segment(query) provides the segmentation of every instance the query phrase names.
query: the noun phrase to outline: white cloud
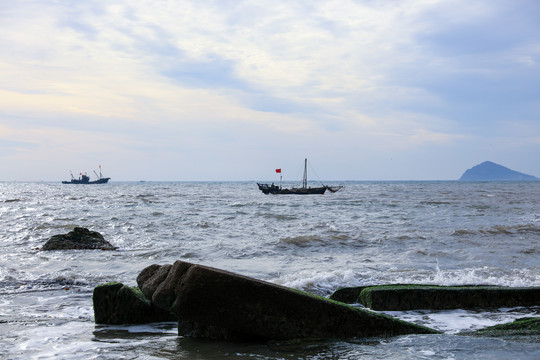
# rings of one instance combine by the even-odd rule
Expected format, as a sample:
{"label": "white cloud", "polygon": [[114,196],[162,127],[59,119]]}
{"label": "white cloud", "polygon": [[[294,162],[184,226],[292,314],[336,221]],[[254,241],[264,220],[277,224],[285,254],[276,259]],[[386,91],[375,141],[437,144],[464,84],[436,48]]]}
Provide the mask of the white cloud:
{"label": "white cloud", "polygon": [[[65,139],[86,133],[94,145],[119,153],[123,147],[131,152],[159,151],[162,157],[175,158],[174,154],[191,153],[212,161],[206,150],[228,158],[244,153],[249,146],[258,145],[252,156],[260,156],[270,149],[278,149],[277,156],[286,157],[309,151],[345,156],[353,153],[438,151],[465,143],[471,134],[497,121],[507,122],[511,112],[513,124],[528,123],[537,116],[539,41],[540,30],[533,19],[540,7],[525,0],[523,9],[498,0],[481,2],[418,0],[395,2],[351,1],[293,3],[280,0],[275,3],[230,1],[208,3],[199,1],[79,2],[47,2],[38,0],[4,5],[0,18],[0,111],[3,139],[16,130],[19,144],[35,143],[39,149],[68,149],[84,154],[84,149]],[[35,132],[19,131],[22,126],[35,126]],[[59,141],[50,141],[53,132],[59,134]]]}

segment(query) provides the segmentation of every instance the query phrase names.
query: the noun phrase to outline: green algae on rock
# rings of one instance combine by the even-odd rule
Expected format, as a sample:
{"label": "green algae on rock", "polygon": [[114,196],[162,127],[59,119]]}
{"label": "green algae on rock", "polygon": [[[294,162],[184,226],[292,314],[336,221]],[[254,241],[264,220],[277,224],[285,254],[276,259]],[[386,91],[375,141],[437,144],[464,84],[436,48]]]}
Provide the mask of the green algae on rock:
{"label": "green algae on rock", "polygon": [[169,313],[154,307],[149,300],[145,298],[139,288],[126,286],[118,282],[111,282],[96,286],[93,293],[93,301],[95,322],[99,324],[139,324],[166,321],[177,321],[177,319]]}
{"label": "green algae on rock", "polygon": [[528,342],[540,342],[540,317],[523,317],[509,323],[499,324],[475,331],[469,331],[460,333],[459,335],[472,336],[493,337],[502,338],[515,341]]}
{"label": "green algae on rock", "polygon": [[362,290],[359,296],[360,302],[365,306],[375,310],[399,311],[421,309],[439,310],[450,309],[461,309],[507,307],[528,306],[535,306],[540,305],[540,287],[531,287],[519,288],[481,285],[457,286],[413,285],[387,285],[368,287]]}

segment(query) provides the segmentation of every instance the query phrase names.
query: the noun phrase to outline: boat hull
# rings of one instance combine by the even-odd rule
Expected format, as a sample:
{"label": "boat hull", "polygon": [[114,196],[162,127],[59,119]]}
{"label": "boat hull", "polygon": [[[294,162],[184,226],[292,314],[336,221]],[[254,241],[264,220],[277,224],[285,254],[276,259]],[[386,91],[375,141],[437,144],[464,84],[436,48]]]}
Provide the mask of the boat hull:
{"label": "boat hull", "polygon": [[288,189],[279,187],[274,185],[262,184],[258,184],[260,190],[266,195],[270,194],[275,195],[281,194],[286,195],[307,195],[320,194],[324,194],[328,188],[327,186],[319,187],[297,188],[292,188]]}
{"label": "boat hull", "polygon": [[111,179],[109,178],[101,178],[99,179],[94,181],[73,179],[70,181],[62,181],[62,184],[106,184]]}

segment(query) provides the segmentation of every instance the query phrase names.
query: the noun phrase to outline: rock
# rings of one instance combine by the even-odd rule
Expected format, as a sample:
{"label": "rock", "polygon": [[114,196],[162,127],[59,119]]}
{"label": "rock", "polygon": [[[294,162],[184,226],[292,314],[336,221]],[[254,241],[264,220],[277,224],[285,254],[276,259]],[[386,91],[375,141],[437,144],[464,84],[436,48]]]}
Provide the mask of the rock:
{"label": "rock", "polygon": [[165,280],[172,265],[152,265],[142,270],[137,279],[137,284],[141,284],[140,288],[142,292],[146,297],[146,298],[151,299],[152,295],[160,284]]}
{"label": "rock", "polygon": [[498,164],[488,161],[486,161],[464,172],[464,173],[459,180],[462,181],[521,181],[540,180],[534,176],[518,172]]}
{"label": "rock", "polygon": [[99,324],[138,324],[167,321],[177,321],[177,319],[169,313],[160,309],[153,307],[150,301],[146,299],[139,289],[126,286],[121,283],[114,282],[97,286],[94,290],[93,295],[93,299],[95,322]]}
{"label": "rock", "polygon": [[437,333],[437,331],[369,311],[351,307],[345,304],[292,289],[210,267],[177,261],[168,270],[167,277],[156,287],[157,280],[163,278],[164,267],[152,266],[144,270],[138,278],[138,285],[152,301],[154,305],[172,312],[179,320],[179,335],[197,337],[234,340],[254,340],[261,341],[303,338],[340,338],[386,336],[416,333],[424,334]]}
{"label": "rock", "polygon": [[536,317],[524,317],[516,320],[510,323],[501,324],[470,332],[469,331],[460,333],[460,335],[493,337],[501,337],[503,338],[521,341],[538,342],[540,341],[540,318]]}
{"label": "rock", "polygon": [[73,230],[66,234],[54,235],[48,240],[42,248],[42,250],[60,250],[83,249],[117,250],[118,249],[104,239],[100,233],[86,229],[88,228],[76,227]]}
{"label": "rock", "polygon": [[365,306],[375,310],[400,311],[404,310],[425,309],[435,310],[450,309],[461,309],[528,306],[535,306],[540,305],[540,288],[536,287],[522,288],[516,288],[493,286],[446,286],[424,285],[384,285],[380,286],[368,287],[361,291],[359,301]]}
{"label": "rock", "polygon": [[339,301],[344,303],[351,304],[358,303],[358,299],[360,294],[362,290],[368,286],[361,286],[359,287],[349,287],[341,288],[335,291],[330,297],[331,300]]}

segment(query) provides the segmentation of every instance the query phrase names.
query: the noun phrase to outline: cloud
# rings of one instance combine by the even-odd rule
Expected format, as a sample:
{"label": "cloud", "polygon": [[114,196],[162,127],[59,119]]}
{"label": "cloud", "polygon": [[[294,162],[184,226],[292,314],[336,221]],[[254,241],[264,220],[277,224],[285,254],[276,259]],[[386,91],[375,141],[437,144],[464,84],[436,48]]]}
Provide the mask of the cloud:
{"label": "cloud", "polygon": [[[12,149],[31,143],[42,149],[68,149],[84,154],[84,148],[66,139],[86,135],[94,146],[128,157],[128,153],[150,159],[152,151],[164,158],[186,161],[185,153],[219,165],[217,158],[242,158],[255,145],[251,158],[260,158],[273,151],[272,156],[303,158],[308,151],[331,162],[336,156],[378,154],[381,162],[394,150],[415,157],[419,151],[442,152],[457,146],[473,148],[497,138],[498,147],[521,137],[517,134],[510,140],[503,136],[507,128],[527,128],[531,134],[540,131],[537,122],[540,87],[540,26],[537,20],[540,7],[535,1],[451,1],[411,0],[396,2],[354,1],[350,0],[299,2],[278,1],[268,4],[246,1],[202,2],[198,1],[78,2],[33,1],[4,3],[0,21],[0,115],[4,129],[31,128],[34,132],[17,131],[18,143],[7,144]],[[55,132],[61,135],[58,141],[49,141]]]}

